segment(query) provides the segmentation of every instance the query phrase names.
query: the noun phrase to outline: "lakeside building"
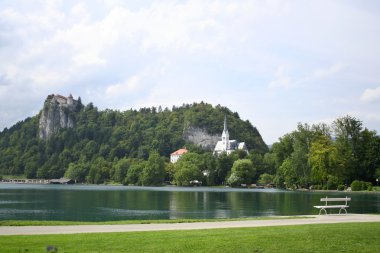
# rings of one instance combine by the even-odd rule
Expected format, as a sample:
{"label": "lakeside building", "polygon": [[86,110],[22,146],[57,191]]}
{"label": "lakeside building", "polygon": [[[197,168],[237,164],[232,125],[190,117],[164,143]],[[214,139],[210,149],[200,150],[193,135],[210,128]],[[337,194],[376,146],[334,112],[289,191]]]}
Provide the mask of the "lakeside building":
{"label": "lakeside building", "polygon": [[239,142],[236,140],[230,140],[229,137],[229,133],[227,127],[227,120],[225,115],[224,122],[224,128],[222,133],[221,140],[217,142],[216,146],[215,146],[213,154],[215,155],[219,155],[224,152],[228,155],[237,150],[242,150],[248,153],[248,150],[246,146],[245,142]]}
{"label": "lakeside building", "polygon": [[180,157],[184,154],[188,152],[189,151],[185,148],[181,148],[183,149],[180,149],[174,152],[170,155],[170,162],[172,163],[176,163]]}

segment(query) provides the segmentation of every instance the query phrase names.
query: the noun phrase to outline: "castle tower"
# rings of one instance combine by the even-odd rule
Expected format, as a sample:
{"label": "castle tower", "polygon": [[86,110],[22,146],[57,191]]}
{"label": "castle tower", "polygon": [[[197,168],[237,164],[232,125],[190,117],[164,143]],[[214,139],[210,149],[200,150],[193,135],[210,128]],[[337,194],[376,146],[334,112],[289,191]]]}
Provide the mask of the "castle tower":
{"label": "castle tower", "polygon": [[67,103],[68,105],[72,105],[73,103],[73,97],[71,93],[67,99]]}
{"label": "castle tower", "polygon": [[229,144],[229,133],[227,127],[227,121],[226,116],[225,114],[224,123],[224,127],[222,135],[222,139],[223,151],[226,151],[230,149]]}

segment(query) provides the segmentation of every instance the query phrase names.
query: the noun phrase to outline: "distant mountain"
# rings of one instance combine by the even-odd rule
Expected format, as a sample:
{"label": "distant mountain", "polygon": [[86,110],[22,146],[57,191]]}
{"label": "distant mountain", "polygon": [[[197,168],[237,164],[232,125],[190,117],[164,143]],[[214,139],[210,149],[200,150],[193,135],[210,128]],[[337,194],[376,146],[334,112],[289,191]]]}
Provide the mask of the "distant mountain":
{"label": "distant mountain", "polygon": [[237,112],[232,112],[227,108],[219,105],[215,107],[206,103],[185,104],[178,107],[174,106],[170,109],[161,107],[143,108],[136,110],[118,111],[109,109],[100,111],[91,103],[84,106],[79,97],[76,101],[72,96],[49,95],[45,101],[41,112],[37,115],[19,122],[13,126],[0,132],[0,174],[12,175],[24,174],[29,178],[58,178],[64,175],[70,163],[81,163],[101,160],[113,163],[122,158],[141,159],[146,160],[152,150],[158,151],[161,156],[168,157],[174,151],[184,146],[203,152],[211,151],[223,130],[223,122],[225,114],[228,121],[228,127],[230,138],[246,142],[248,150],[263,153],[267,152],[268,148],[257,129],[248,121],[242,121]]}

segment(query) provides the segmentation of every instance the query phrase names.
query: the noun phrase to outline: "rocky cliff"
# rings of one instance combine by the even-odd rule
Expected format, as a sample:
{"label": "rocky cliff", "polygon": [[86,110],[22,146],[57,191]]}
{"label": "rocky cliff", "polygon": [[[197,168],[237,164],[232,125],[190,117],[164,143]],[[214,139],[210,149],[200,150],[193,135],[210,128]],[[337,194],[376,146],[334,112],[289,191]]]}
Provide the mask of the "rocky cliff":
{"label": "rocky cliff", "polygon": [[75,125],[75,114],[77,107],[78,101],[73,99],[72,94],[68,97],[53,94],[48,96],[45,101],[40,117],[39,122],[39,137],[44,140],[48,139],[55,134],[62,128],[73,128]]}
{"label": "rocky cliff", "polygon": [[212,135],[208,134],[206,130],[204,129],[199,128],[190,126],[186,126],[183,133],[183,138],[184,140],[192,143],[206,149],[213,150],[220,137],[220,135]]}

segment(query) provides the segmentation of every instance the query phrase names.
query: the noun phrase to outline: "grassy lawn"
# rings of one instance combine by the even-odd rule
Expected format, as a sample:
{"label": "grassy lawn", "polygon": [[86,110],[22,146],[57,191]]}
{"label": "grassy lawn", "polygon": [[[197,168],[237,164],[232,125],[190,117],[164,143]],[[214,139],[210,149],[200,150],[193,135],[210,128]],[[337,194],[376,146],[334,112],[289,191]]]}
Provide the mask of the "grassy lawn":
{"label": "grassy lawn", "polygon": [[249,252],[334,252],[379,252],[380,246],[379,236],[380,232],[380,223],[349,223],[345,224],[330,224],[286,226],[255,228],[218,229],[204,230],[178,231],[135,232],[123,233],[108,233],[61,235],[8,236],[0,236],[1,252],[46,252],[47,245],[53,245],[57,247],[59,253],[70,252],[195,252],[236,252],[240,253]]}

